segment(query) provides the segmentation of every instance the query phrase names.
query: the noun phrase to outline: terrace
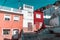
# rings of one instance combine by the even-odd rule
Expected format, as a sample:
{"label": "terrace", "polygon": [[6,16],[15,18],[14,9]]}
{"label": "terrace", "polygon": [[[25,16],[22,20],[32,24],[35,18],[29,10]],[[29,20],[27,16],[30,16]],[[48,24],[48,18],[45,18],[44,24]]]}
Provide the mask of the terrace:
{"label": "terrace", "polygon": [[4,6],[0,6],[0,11],[11,12],[21,14],[22,10],[17,9],[9,7]]}

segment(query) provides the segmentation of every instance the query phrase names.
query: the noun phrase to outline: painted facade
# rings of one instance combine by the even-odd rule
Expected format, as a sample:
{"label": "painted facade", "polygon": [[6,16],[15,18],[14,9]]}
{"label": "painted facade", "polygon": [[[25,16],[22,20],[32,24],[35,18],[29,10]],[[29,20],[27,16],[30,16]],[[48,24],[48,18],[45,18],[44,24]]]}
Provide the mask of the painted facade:
{"label": "painted facade", "polygon": [[26,32],[33,32],[43,27],[44,29],[45,26],[44,21],[43,12],[42,12],[39,10],[33,11],[34,8],[32,7],[34,6],[26,5],[24,3],[22,12],[24,16],[23,19],[23,31]]}
{"label": "painted facade", "polygon": [[33,31],[34,19],[33,12],[33,8],[34,10],[33,6],[27,5],[26,6],[24,3],[22,12],[24,16],[23,19],[23,28],[24,32],[31,31]]}
{"label": "painted facade", "polygon": [[[38,10],[34,11],[34,7],[29,5],[25,5],[25,4],[23,5],[23,10],[21,10],[19,9],[19,10],[18,9],[13,9],[12,7],[11,9],[8,10],[4,9],[4,7],[1,8],[0,10],[0,23],[1,25],[0,25],[0,29],[2,29],[0,30],[0,34],[1,36],[0,36],[1,40],[4,40],[4,39],[12,39],[12,37],[17,39],[18,38],[18,35],[17,34],[19,34],[22,28],[24,32],[34,32],[36,29],[40,29],[42,26],[43,25],[44,19],[43,19],[43,13],[41,11],[38,11]],[[16,33],[18,33],[16,34]],[[16,35],[15,35],[16,34]]]}
{"label": "painted facade", "polygon": [[36,29],[40,29],[42,27],[44,20],[43,16],[43,12],[39,11],[41,10],[38,10],[34,11],[34,24],[36,28]]}
{"label": "painted facade", "polygon": [[[18,12],[15,12],[11,10],[4,10],[4,9],[0,9],[0,40],[5,40],[6,39],[8,40],[8,39],[12,39],[12,36],[13,38],[17,38],[19,33],[19,34],[23,26],[23,14],[20,13]],[[13,36],[16,35],[15,37]],[[17,34],[17,35],[16,35]]]}

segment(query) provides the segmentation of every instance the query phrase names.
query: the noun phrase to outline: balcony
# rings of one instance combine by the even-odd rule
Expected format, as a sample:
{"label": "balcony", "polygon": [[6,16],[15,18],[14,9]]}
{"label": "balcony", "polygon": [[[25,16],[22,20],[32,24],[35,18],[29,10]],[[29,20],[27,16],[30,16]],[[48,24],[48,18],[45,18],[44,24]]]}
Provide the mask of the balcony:
{"label": "balcony", "polygon": [[0,6],[0,11],[12,12],[15,13],[21,14],[22,10],[17,9],[9,7],[4,6]]}

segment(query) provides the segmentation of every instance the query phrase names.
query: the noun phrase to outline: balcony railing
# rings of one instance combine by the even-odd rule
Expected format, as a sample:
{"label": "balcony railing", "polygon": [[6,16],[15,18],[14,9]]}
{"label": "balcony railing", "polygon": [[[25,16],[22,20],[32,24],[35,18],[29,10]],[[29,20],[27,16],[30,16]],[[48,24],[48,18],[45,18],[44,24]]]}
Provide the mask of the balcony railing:
{"label": "balcony railing", "polygon": [[23,11],[21,10],[9,7],[4,6],[0,6],[0,10],[3,11],[12,12],[17,13],[21,13]]}

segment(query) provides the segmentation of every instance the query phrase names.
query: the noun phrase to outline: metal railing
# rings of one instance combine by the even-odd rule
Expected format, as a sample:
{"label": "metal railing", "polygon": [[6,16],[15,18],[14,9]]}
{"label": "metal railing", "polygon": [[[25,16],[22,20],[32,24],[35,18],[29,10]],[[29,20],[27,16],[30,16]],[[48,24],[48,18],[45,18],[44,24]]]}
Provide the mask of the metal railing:
{"label": "metal railing", "polygon": [[0,6],[0,10],[3,11],[15,12],[19,13],[22,12],[21,10],[9,7],[4,6]]}

